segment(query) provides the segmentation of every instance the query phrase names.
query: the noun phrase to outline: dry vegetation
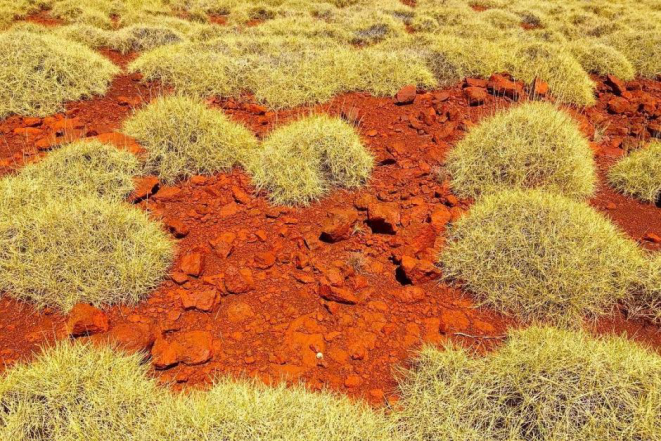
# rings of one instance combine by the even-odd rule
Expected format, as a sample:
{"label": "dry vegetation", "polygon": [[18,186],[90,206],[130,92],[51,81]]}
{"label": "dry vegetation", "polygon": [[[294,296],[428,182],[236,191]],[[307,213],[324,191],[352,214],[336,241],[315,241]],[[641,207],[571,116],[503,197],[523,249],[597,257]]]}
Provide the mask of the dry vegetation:
{"label": "dry vegetation", "polygon": [[587,140],[581,133],[577,123],[567,114],[550,104],[541,102],[524,104],[513,109],[501,112],[490,118],[484,120],[470,131],[449,153],[446,160],[447,170],[452,178],[451,184],[455,193],[462,197],[474,197],[507,189],[540,189],[556,192],[578,199],[589,197],[594,192],[597,179],[593,156]]}
{"label": "dry vegetation", "polygon": [[390,440],[391,425],[384,415],[360,403],[353,403],[347,398],[324,393],[311,393],[301,387],[289,388],[282,386],[271,388],[241,381],[220,380],[210,391],[176,395],[156,386],[155,381],[147,377],[147,367],[141,363],[141,355],[126,355],[108,346],[97,347],[80,343],[62,342],[28,365],[20,365],[9,370],[0,380],[0,438],[20,441],[40,439],[80,440],[84,439],[107,440],[137,439],[142,440],[182,439],[191,440],[227,439],[240,440],[269,439],[286,440],[295,439],[318,440]]}
{"label": "dry vegetation", "polygon": [[54,439],[141,439],[185,439],[196,440],[223,439],[331,440],[464,439],[654,439],[661,429],[661,357],[621,337],[593,338],[586,333],[534,327],[512,332],[503,347],[481,358],[451,344],[442,350],[429,347],[422,351],[400,384],[403,400],[390,416],[361,403],[327,393],[312,393],[301,387],[269,387],[245,381],[221,379],[209,390],[176,395],[159,387],[148,377],[140,355],[127,355],[111,347],[61,341],[30,364],[12,367],[0,379],[0,437],[15,440]]}
{"label": "dry vegetation", "polygon": [[[56,34],[94,47],[108,46],[124,52],[151,49],[132,64],[131,70],[143,72],[147,80],[159,79],[185,94],[233,96],[247,90],[272,107],[280,108],[325,101],[340,92],[360,90],[386,96],[411,83],[423,88],[451,83],[467,76],[485,77],[504,70],[529,83],[537,76],[549,82],[552,92],[560,101],[584,105],[594,103],[593,84],[587,73],[615,74],[627,80],[636,74],[652,78],[661,72],[658,50],[661,37],[661,10],[652,2],[611,2],[604,0],[587,3],[575,0],[559,4],[538,0],[493,1],[482,4],[463,0],[420,0],[414,9],[395,0],[376,2],[372,0],[327,2],[207,0],[203,1],[129,0],[80,2],[73,0],[24,0],[0,3],[0,26],[44,7],[68,25],[52,31],[18,25],[49,38]],[[29,96],[22,96],[6,112],[23,112],[34,108]],[[226,14],[229,26],[221,27],[209,22],[208,14]],[[73,99],[99,91],[98,86],[89,91],[76,87],[77,96],[63,94],[57,101]],[[96,77],[82,75],[91,80],[105,79],[103,69],[96,69]],[[57,81],[51,77],[44,86],[52,89]],[[249,28],[246,24],[257,19],[262,25]],[[475,11],[470,6],[485,6],[486,11]],[[417,31],[415,35],[406,33],[406,25]],[[17,53],[13,45],[8,53]]]}
{"label": "dry vegetation", "polygon": [[268,190],[271,200],[278,204],[306,204],[323,196],[333,187],[355,188],[364,184],[370,176],[374,163],[372,155],[363,145],[354,127],[343,120],[322,115],[307,117],[277,129],[264,141],[263,148],[252,160],[248,161],[248,169],[257,188]]}
{"label": "dry vegetation", "polygon": [[37,207],[0,219],[0,290],[20,299],[29,300],[39,307],[54,306],[68,312],[76,303],[83,302],[99,305],[122,303],[134,303],[140,300],[162,280],[170,264],[173,252],[171,241],[158,223],[154,222],[142,211],[121,203],[95,197],[73,197],[69,199],[52,199],[44,201]]}
{"label": "dry vegetation", "polygon": [[637,277],[639,266],[644,264],[644,255],[635,242],[627,238],[602,215],[588,205],[558,195],[537,190],[510,190],[483,197],[472,207],[469,213],[455,224],[440,257],[440,261],[446,278],[460,281],[482,304],[515,316],[524,321],[546,320],[564,325],[579,326],[585,315],[593,317],[610,312],[617,303],[629,294]]}
{"label": "dry vegetation", "polygon": [[609,169],[608,180],[613,187],[625,195],[634,197],[649,203],[656,203],[661,196],[661,142],[655,141],[644,148],[640,150],[635,151],[627,157],[623,159]]}
{"label": "dry vegetation", "polygon": [[41,35],[25,32],[0,33],[0,57],[3,61],[0,65],[0,119],[14,113],[23,115],[44,116],[54,113],[62,109],[62,104],[67,101],[90,97],[96,94],[104,94],[113,76],[120,70],[107,59],[81,44],[49,35]]}
{"label": "dry vegetation", "polygon": [[661,356],[620,337],[594,339],[583,331],[566,331],[549,328],[532,327],[526,330],[512,332],[504,345],[498,350],[484,357],[477,357],[465,350],[451,345],[441,350],[429,347],[422,351],[413,370],[409,372],[401,386],[403,411],[396,416],[403,432],[411,439],[421,440],[436,439],[461,440],[528,440],[533,439],[558,440],[581,439],[595,441],[607,439],[656,439],[661,431]]}
{"label": "dry vegetation", "polygon": [[190,98],[178,96],[172,96],[159,99],[138,111],[124,123],[123,131],[141,142],[147,152],[144,169],[146,174],[155,174],[164,181],[170,183],[198,174],[210,174],[228,170],[238,163],[257,146],[257,139],[248,129],[231,121],[221,112],[207,108],[203,102]]}

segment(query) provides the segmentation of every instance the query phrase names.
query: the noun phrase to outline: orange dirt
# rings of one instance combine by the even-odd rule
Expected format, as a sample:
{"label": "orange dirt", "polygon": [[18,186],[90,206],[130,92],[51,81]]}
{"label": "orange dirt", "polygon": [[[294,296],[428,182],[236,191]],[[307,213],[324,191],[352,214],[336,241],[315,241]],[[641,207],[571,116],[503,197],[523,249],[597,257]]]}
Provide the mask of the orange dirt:
{"label": "orange dirt", "polygon": [[[195,177],[174,187],[163,186],[136,204],[161,219],[180,240],[172,275],[148,299],[135,307],[111,307],[103,312],[78,309],[66,327],[66,318],[51,310],[38,312],[28,305],[5,298],[0,303],[0,356],[7,365],[30,356],[39,345],[64,337],[74,328],[97,332],[91,339],[104,341],[109,335],[132,349],[151,349],[154,376],[168,383],[206,385],[216,374],[249,375],[269,382],[284,377],[292,381],[302,380],[313,388],[329,387],[379,404],[396,395],[394,368],[405,364],[423,343],[439,344],[449,339],[487,350],[499,342],[512,321],[490,311],[474,308],[469,296],[438,281],[439,273],[432,264],[442,245],[446,223],[464,214],[472,201],[457,199],[435,174],[447,151],[477,120],[511,104],[513,99],[486,93],[486,83],[476,80],[441,91],[418,93],[413,104],[396,105],[392,98],[377,98],[361,93],[344,94],[324,105],[271,113],[248,96],[241,99],[211,99],[208,104],[221,109],[262,137],[278,125],[311,112],[329,112],[357,122],[364,141],[379,163],[367,188],[354,192],[339,190],[307,208],[272,207],[264,194],[256,194],[247,175],[242,170],[210,177]],[[1,122],[0,164],[8,171],[66,140],[115,132],[130,112],[163,91],[156,85],[142,85],[139,75],[117,77],[106,96],[69,104],[65,113],[44,119],[11,117]],[[635,81],[619,92],[600,79],[598,104],[589,110],[571,110],[591,137],[595,126],[606,127],[594,147],[599,167],[604,170],[626,149],[649,137],[661,115],[661,82]],[[660,209],[618,195],[603,185],[591,204],[603,211],[637,241],[651,232],[661,235]],[[624,332],[661,349],[660,328],[647,323],[628,321],[622,316],[597,323],[597,332]],[[608,103],[621,94],[629,104],[620,115]],[[103,51],[110,58],[123,67],[134,56]],[[144,195],[150,194],[155,182],[143,181]],[[660,246],[644,241],[646,247]]]}

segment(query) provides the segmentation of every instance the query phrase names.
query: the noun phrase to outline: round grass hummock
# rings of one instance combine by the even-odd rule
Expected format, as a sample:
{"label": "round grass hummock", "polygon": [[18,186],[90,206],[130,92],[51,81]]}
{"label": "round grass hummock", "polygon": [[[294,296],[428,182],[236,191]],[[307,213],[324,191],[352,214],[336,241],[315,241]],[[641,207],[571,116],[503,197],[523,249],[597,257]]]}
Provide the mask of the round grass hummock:
{"label": "round grass hummock", "polygon": [[542,189],[556,192],[578,199],[585,199],[594,193],[597,179],[593,155],[587,140],[581,133],[577,123],[567,114],[549,103],[531,102],[500,112],[476,126],[449,152],[446,162],[447,170],[452,177],[451,186],[460,197],[475,197],[507,189]]}
{"label": "round grass hummock", "polygon": [[364,184],[370,176],[374,161],[373,156],[363,145],[354,127],[342,120],[324,115],[317,115],[307,117],[275,130],[264,142],[260,155],[247,163],[257,188],[268,190],[272,201],[277,204],[306,204],[323,196],[333,187],[356,188]]}
{"label": "round grass hummock", "polygon": [[524,321],[545,320],[564,325],[579,325],[585,316],[593,317],[610,312],[619,300],[624,299],[632,288],[644,254],[634,241],[630,240],[602,215],[588,205],[555,194],[534,190],[511,190],[483,197],[454,226],[439,259],[446,277],[459,282],[483,304],[505,313],[509,313]]}
{"label": "round grass hummock", "polygon": [[49,35],[40,35],[19,31],[0,33],[0,118],[13,114],[36,116],[46,116],[61,110],[63,103],[106,93],[109,82],[120,71],[112,62],[83,45],[75,42]]}
{"label": "round grass hummock", "polygon": [[[55,197],[82,195],[94,195],[115,200],[122,200],[132,192],[134,188],[133,178],[140,173],[140,163],[136,156],[127,151],[119,150],[114,146],[97,141],[88,141],[82,140],[62,147],[48,154],[43,160],[23,167],[14,179],[34,179],[40,181],[43,186],[42,191],[51,193]],[[32,194],[27,196],[32,197],[36,195]]]}
{"label": "round grass hummock", "polygon": [[501,348],[483,357],[474,356],[464,349],[448,345],[443,351],[430,347],[425,348],[418,357],[416,367],[408,373],[400,386],[403,393],[401,412],[394,414],[406,439],[489,440],[610,440],[658,439],[661,426],[661,356],[622,337],[595,338],[585,332],[533,327],[522,331],[512,331]]}
{"label": "round grass hummock", "polygon": [[100,306],[119,303],[134,303],[140,300],[163,279],[173,257],[173,244],[159,224],[149,219],[147,214],[128,205],[96,197],[49,199],[42,204],[14,215],[0,217],[0,291],[19,299],[31,301],[38,307],[55,306],[67,313],[76,303],[85,302]]}
{"label": "round grass hummock", "polygon": [[289,388],[282,384],[272,388],[249,381],[220,380],[209,390],[178,394],[172,393],[149,378],[147,365],[141,364],[142,354],[128,355],[112,347],[72,341],[63,341],[47,349],[31,364],[20,364],[9,369],[0,378],[0,440],[127,440],[247,440],[261,439],[329,441],[362,440],[393,440],[392,425],[385,414],[366,405],[335,394],[311,392],[300,386]]}
{"label": "round grass hummock", "polygon": [[146,150],[145,173],[158,175],[165,182],[172,183],[197,174],[210,174],[229,170],[243,159],[247,151],[255,150],[257,143],[255,136],[248,129],[237,123],[231,121],[221,112],[207,108],[203,102],[195,99],[181,96],[171,96],[161,98],[139,110],[123,124],[123,132],[138,140]]}
{"label": "round grass hummock", "polygon": [[18,365],[6,371],[0,380],[0,438],[4,440],[106,440],[145,439],[135,437],[157,404],[168,397],[147,374],[147,365],[141,364],[142,354],[125,355],[108,346],[93,346],[89,343],[63,341],[48,349],[31,363]]}
{"label": "round grass hummock", "polygon": [[634,152],[611,167],[608,173],[608,180],[611,186],[625,195],[634,197],[648,203],[656,203],[661,197],[661,142],[657,141],[651,143],[645,148],[638,150]]}

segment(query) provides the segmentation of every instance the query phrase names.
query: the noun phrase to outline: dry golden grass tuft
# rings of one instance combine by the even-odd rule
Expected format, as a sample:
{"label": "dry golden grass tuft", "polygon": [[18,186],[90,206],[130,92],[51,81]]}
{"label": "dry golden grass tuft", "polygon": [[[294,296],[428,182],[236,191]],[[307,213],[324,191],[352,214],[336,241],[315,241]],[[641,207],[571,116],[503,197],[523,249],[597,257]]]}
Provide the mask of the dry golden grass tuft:
{"label": "dry golden grass tuft", "polygon": [[459,220],[450,231],[447,242],[439,258],[446,278],[460,282],[482,304],[512,315],[525,322],[541,320],[567,326],[579,326],[585,316],[591,318],[610,313],[619,301],[624,300],[634,287],[639,271],[639,264],[646,258],[642,250],[598,212],[586,204],[556,194],[533,190],[510,190],[483,197],[477,201],[468,214]]}
{"label": "dry golden grass tuft", "polygon": [[119,72],[118,68],[105,58],[80,44],[50,35],[40,35],[24,32],[0,32],[0,57],[3,61],[0,65],[0,119],[12,114],[45,116],[61,110],[64,102],[88,97],[105,92],[113,76]]}
{"label": "dry golden grass tuft", "polygon": [[411,50],[386,50],[375,46],[359,50],[339,43],[334,39],[326,37],[229,35],[206,43],[185,43],[156,49],[142,55],[130,65],[129,70],[142,72],[146,80],[159,80],[184,94],[204,97],[213,95],[226,96],[237,96],[247,90],[253,92],[259,100],[276,109],[327,101],[339,93],[351,91],[365,91],[378,95],[392,95],[405,85],[415,84],[423,88],[435,86],[436,81],[421,56]]}
{"label": "dry golden grass tuft", "polygon": [[625,195],[634,197],[648,203],[656,203],[661,197],[661,141],[653,141],[649,145],[642,149],[635,151],[628,156],[612,166],[608,173],[608,180],[611,186]]}
{"label": "dry golden grass tuft", "polygon": [[462,197],[476,197],[506,189],[516,189],[537,188],[561,193],[572,198],[583,199],[593,194],[597,180],[593,155],[588,142],[571,116],[551,104],[542,102],[530,102],[498,113],[476,125],[449,153],[446,160],[446,167],[452,178],[451,185],[456,194]]}
{"label": "dry golden grass tuft", "polygon": [[138,111],[124,123],[123,130],[126,134],[137,139],[147,151],[145,162],[145,173],[158,175],[163,181],[171,183],[198,174],[211,174],[228,170],[243,160],[246,154],[256,149],[257,141],[255,137],[248,129],[237,123],[231,121],[221,112],[207,108],[202,101],[182,96],[167,96],[159,99]]}
{"label": "dry golden grass tuft", "polygon": [[159,224],[153,221],[143,211],[124,204],[94,196],[48,199],[28,210],[0,219],[0,290],[16,298],[31,301],[38,307],[53,306],[67,312],[77,303],[85,302],[97,305],[138,302],[164,278],[173,258],[173,244]]}
{"label": "dry golden grass tuft", "polygon": [[31,440],[123,440],[139,436],[145,421],[151,415],[158,404],[167,398],[167,394],[157,386],[156,382],[147,377],[147,366],[141,364],[141,354],[125,355],[110,347],[95,347],[85,343],[64,341],[48,349],[30,364],[22,364],[9,369],[0,379],[0,438],[6,440],[26,441]]}
{"label": "dry golden grass tuft", "polygon": [[581,439],[595,441],[606,439],[657,439],[661,431],[661,361],[659,355],[622,337],[595,338],[582,331],[557,330],[553,328],[533,327],[522,331],[512,331],[503,346],[494,352],[482,357],[475,356],[464,349],[450,345],[443,351],[430,347],[423,349],[414,368],[407,373],[402,384],[402,411],[394,415],[407,439],[424,440],[433,439],[468,440]]}
{"label": "dry golden grass tuft", "polygon": [[288,388],[283,384],[270,387],[253,382],[221,380],[208,392],[196,392],[160,407],[154,414],[152,430],[157,439],[183,439],[199,441],[214,439],[248,440],[261,439],[291,440],[298,439],[325,441],[364,440],[392,440],[394,435],[389,419],[380,411],[371,409],[364,403],[351,401],[348,397],[327,393],[313,393],[300,386]]}
{"label": "dry golden grass tuft", "polygon": [[46,350],[34,362],[10,368],[0,379],[0,438],[21,441],[40,439],[150,440],[175,439],[200,440],[221,439],[244,440],[262,439],[351,440],[392,440],[392,425],[382,412],[373,410],[365,404],[328,393],[312,393],[301,387],[287,388],[283,385],[272,388],[245,381],[220,380],[209,392],[193,391],[188,394],[175,395],[157,386],[155,381],[148,377],[147,367],[141,363],[141,355],[126,355],[112,347],[98,346],[77,342],[62,342]]}
{"label": "dry golden grass tuft", "polygon": [[373,155],[364,147],[355,128],[341,119],[315,114],[277,129],[264,141],[262,151],[253,159],[247,162],[247,167],[257,188],[267,190],[272,201],[277,204],[295,205],[309,203],[322,197],[333,187],[356,188],[362,185],[369,179],[374,163]]}
{"label": "dry golden grass tuft", "polygon": [[609,74],[614,75],[626,81],[634,79],[635,75],[635,69],[629,60],[619,51],[609,46],[586,39],[574,41],[569,47],[572,54],[587,72],[604,76]]}
{"label": "dry golden grass tuft", "polygon": [[53,197],[61,198],[68,196],[82,195],[103,197],[115,200],[123,200],[134,188],[133,178],[141,173],[141,165],[136,156],[127,151],[120,150],[113,146],[96,141],[78,141],[53,151],[42,160],[21,168],[17,176],[8,179],[19,179],[34,180],[40,183],[42,189],[40,194],[32,193],[28,195],[24,195],[26,200],[31,199],[39,201],[45,197],[42,193],[49,193]]}

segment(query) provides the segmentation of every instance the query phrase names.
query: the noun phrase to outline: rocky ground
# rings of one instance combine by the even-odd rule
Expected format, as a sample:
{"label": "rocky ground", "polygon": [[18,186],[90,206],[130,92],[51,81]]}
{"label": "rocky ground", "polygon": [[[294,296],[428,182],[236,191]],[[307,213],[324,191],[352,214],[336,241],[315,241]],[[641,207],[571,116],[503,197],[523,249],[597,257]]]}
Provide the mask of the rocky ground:
{"label": "rocky ground", "polygon": [[[469,209],[472,201],[454,197],[440,167],[445,154],[472,124],[532,94],[546,96],[546,84],[539,82],[528,87],[500,74],[488,80],[469,79],[449,89],[427,92],[404,87],[394,98],[377,98],[359,93],[345,94],[324,105],[273,113],[247,96],[239,100],[216,99],[208,102],[263,136],[274,127],[305,113],[321,111],[341,116],[357,124],[365,143],[376,156],[378,165],[368,186],[357,192],[337,191],[310,207],[296,209],[269,205],[266,195],[256,193],[242,170],[210,177],[197,176],[176,186],[161,185],[155,177],[140,178],[131,201],[161,219],[178,242],[178,257],[169,279],[146,301],[134,307],[114,307],[103,311],[81,304],[66,318],[53,310],[35,311],[30,305],[3,298],[0,302],[0,356],[6,365],[30,356],[40,345],[69,335],[96,341],[115,340],[128,349],[146,351],[158,379],[178,385],[206,385],[216,374],[246,375],[268,381],[303,381],[313,388],[326,387],[366,398],[376,405],[394,399],[396,366],[403,366],[423,343],[440,344],[448,339],[487,350],[498,344],[508,327],[518,325],[511,320],[475,306],[468,295],[443,283],[434,262],[449,225]],[[42,118],[12,116],[0,122],[0,168],[6,174],[62,143],[93,136],[138,152],[141,146],[117,132],[130,111],[164,92],[158,85],[141,84],[139,75],[117,76],[106,96],[68,104],[64,113]],[[598,103],[590,109],[568,109],[578,120],[592,144],[602,175],[615,159],[653,137],[661,137],[661,82],[645,80],[626,83],[610,76],[598,79]],[[602,183],[592,203],[632,237],[651,249],[661,248],[661,208],[618,195]],[[624,332],[661,349],[661,330],[648,323],[627,320],[625,313],[594,325],[599,332]],[[103,51],[113,61],[123,67],[136,56]]]}

